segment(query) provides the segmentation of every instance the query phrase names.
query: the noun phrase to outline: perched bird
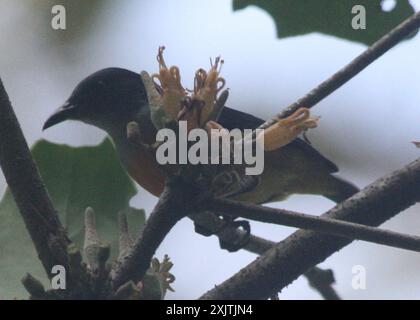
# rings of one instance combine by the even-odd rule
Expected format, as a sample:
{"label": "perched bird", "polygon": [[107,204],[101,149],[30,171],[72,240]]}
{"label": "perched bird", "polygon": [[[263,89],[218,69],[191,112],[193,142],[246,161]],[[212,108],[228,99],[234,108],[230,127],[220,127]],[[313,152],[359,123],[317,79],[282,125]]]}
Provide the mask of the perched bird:
{"label": "perched bird", "polygon": [[[155,196],[159,196],[163,189],[164,177],[162,172],[153,156],[146,150],[132,144],[128,141],[126,127],[129,122],[136,121],[141,129],[142,138],[148,143],[154,143],[156,134],[156,130],[151,121],[150,112],[144,85],[139,74],[121,68],[108,68],[94,73],[79,83],[64,105],[53,113],[45,123],[43,130],[67,120],[77,120],[97,127],[105,131],[112,139],[121,162],[133,179],[141,186]],[[259,184],[254,190],[235,196],[235,199],[258,203],[264,203],[282,200],[293,194],[312,194],[321,195],[335,202],[340,202],[358,191],[354,185],[334,175],[338,170],[337,166],[323,156],[309,144],[298,138],[282,148],[265,152],[265,167]],[[224,127],[229,130],[236,128],[243,129],[254,129],[264,122],[264,121],[249,114],[225,107],[217,121]]]}

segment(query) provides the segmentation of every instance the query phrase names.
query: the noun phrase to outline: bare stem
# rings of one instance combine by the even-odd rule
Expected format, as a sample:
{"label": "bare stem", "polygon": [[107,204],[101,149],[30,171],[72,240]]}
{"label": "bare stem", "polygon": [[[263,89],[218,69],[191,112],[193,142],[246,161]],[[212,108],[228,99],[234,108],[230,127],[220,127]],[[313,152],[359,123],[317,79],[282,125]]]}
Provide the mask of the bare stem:
{"label": "bare stem", "polygon": [[227,199],[213,199],[210,201],[206,202],[206,208],[220,214],[230,215],[267,223],[283,225],[297,228],[317,231],[354,240],[361,240],[403,249],[420,252],[420,237],[380,229],[360,224],[337,220],[280,209],[276,209]]}
{"label": "bare stem", "polygon": [[[203,299],[265,299],[280,291],[309,269],[323,261],[331,255],[352,242],[351,240],[307,230],[299,230],[284,240],[277,244],[258,259],[224,282],[201,297]],[[322,217],[331,219],[342,220],[373,226],[378,226],[397,214],[420,200],[420,158],[405,167],[392,173],[378,180],[353,196],[327,212]]]}
{"label": "bare stem", "polygon": [[193,210],[191,206],[194,202],[194,196],[197,192],[179,178],[168,178],[166,182],[164,190],[160,197],[158,202],[147,221],[141,233],[129,254],[123,258],[119,266],[115,272],[112,282],[114,289],[116,290],[129,281],[137,282],[141,280],[148,269],[152,258],[155,252],[166,236],[177,222],[188,215]]}
{"label": "bare stem", "polygon": [[420,27],[420,11],[403,22],[376,42],[343,68],[328,79],[323,82],[307,94],[288,107],[274,118],[262,124],[259,128],[267,128],[277,122],[277,119],[287,117],[302,107],[311,108],[354,77],[373,62],[413,32]]}
{"label": "bare stem", "polygon": [[2,82],[0,79],[0,164],[9,187],[18,207],[27,229],[31,237],[41,261],[49,277],[51,270],[54,265],[62,265],[67,267],[68,261],[67,248],[70,242],[61,223],[50,199],[47,191],[42,181],[37,167],[32,157],[25,139]]}
{"label": "bare stem", "polygon": [[[227,223],[227,222],[215,215],[209,212],[204,212],[189,217],[196,223],[218,237],[221,242],[227,242],[234,245],[239,241],[235,241],[235,239],[241,239],[245,231],[238,229],[234,229],[230,235],[221,231]],[[314,267],[304,274],[313,289],[319,292],[324,299],[329,300],[340,300],[339,296],[333,287],[331,282],[326,281],[325,273],[328,270],[324,270],[318,267]],[[272,241],[254,235],[250,235],[248,242],[241,248],[255,254],[261,255],[276,245],[276,243]]]}

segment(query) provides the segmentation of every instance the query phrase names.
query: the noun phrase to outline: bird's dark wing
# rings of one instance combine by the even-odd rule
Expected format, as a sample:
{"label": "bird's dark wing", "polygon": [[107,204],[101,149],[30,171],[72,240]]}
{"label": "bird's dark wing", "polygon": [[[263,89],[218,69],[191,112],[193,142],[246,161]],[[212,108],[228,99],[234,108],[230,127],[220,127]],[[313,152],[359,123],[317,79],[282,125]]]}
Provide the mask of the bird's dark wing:
{"label": "bird's dark wing", "polygon": [[[244,112],[239,111],[226,107],[225,107],[222,112],[218,120],[219,123],[225,128],[229,130],[237,128],[242,130],[247,129],[254,129],[264,123],[264,120],[251,115]],[[330,173],[338,172],[338,167],[332,162],[326,158],[310,145],[301,139],[297,138],[285,147],[285,148],[298,150],[305,153],[307,161],[313,161],[316,166],[319,167],[321,166],[324,170]]]}
{"label": "bird's dark wing", "polygon": [[261,119],[247,113],[226,107],[224,107],[218,121],[223,127],[229,130],[237,128],[242,130],[247,129],[254,129],[261,125],[261,124],[265,122]]}

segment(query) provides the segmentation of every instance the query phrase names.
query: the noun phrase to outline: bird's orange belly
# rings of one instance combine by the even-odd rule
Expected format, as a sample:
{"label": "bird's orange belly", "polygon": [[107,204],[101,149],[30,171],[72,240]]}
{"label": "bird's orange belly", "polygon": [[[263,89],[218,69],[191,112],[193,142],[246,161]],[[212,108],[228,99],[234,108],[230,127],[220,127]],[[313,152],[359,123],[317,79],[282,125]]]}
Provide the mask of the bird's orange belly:
{"label": "bird's orange belly", "polygon": [[130,175],[138,184],[149,192],[156,196],[160,196],[163,190],[164,186],[164,177],[162,173],[155,160],[149,153],[144,150],[139,149],[134,151],[126,161],[124,161],[127,168],[127,170]]}

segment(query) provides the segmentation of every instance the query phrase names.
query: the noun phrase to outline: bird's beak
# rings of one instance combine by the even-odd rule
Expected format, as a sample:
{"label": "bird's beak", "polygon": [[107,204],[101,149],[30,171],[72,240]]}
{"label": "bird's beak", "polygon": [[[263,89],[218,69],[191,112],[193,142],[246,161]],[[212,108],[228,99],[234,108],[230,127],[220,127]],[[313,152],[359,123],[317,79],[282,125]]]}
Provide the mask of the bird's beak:
{"label": "bird's beak", "polygon": [[43,130],[45,130],[57,124],[70,119],[74,116],[76,108],[75,106],[68,102],[66,102],[66,103],[55,111],[47,120],[44,124],[43,126]]}

